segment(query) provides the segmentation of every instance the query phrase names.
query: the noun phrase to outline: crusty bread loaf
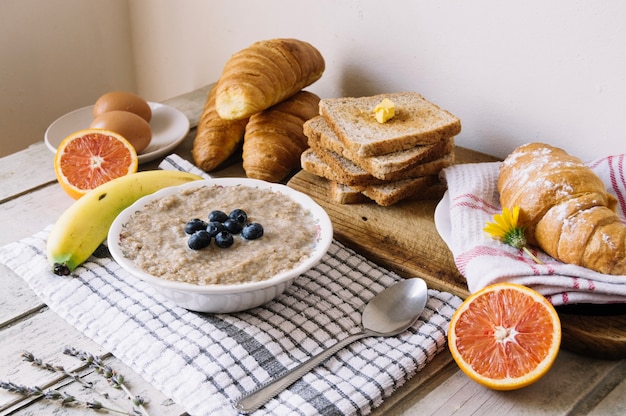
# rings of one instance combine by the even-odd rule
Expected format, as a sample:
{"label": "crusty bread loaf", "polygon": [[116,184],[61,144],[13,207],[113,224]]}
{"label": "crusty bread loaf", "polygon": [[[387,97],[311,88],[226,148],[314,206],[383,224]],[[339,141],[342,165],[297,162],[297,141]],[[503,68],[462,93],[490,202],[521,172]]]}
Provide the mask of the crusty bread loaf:
{"label": "crusty bread loaf", "polygon": [[[378,184],[361,186],[357,185],[352,186],[353,190],[361,193],[382,206],[390,206],[400,201],[414,196],[432,186],[440,183],[437,175],[429,175],[421,177],[406,179],[395,181],[388,181]],[[307,149],[302,153],[301,160],[302,169],[317,176],[323,177],[331,181],[343,183],[334,170],[321,159],[316,154],[313,149]]]}
{"label": "crusty bread loaf", "polygon": [[531,143],[518,147],[503,161],[498,181],[501,205],[510,208],[517,205],[520,209],[520,223],[524,226],[529,243],[537,245],[553,257],[564,262],[578,265],[606,274],[626,274],[626,228],[615,212],[616,198],[608,193],[601,179],[579,159],[568,154],[564,150],[540,143]]}
{"label": "crusty bread loaf", "polygon": [[[402,92],[364,97],[324,98],[320,102],[320,113],[347,149],[352,153],[359,156],[376,156],[410,149],[418,145],[433,144],[443,139],[456,136],[461,130],[460,120],[452,114],[427,100],[418,93],[410,92]],[[373,110],[384,98],[388,98],[395,103],[395,116],[385,123],[379,123],[375,118]]]}
{"label": "crusty bread loaf", "polygon": [[225,161],[237,150],[243,139],[245,127],[247,123],[247,119],[232,121],[221,119],[215,110],[215,97],[216,87],[214,86],[209,93],[206,100],[204,108],[198,123],[191,153],[195,164],[205,171],[209,172],[215,169]]}
{"label": "crusty bread loaf", "polygon": [[216,98],[216,110],[221,118],[231,120],[244,119],[283,101],[319,79],[325,68],[325,63],[321,54],[315,47],[299,39],[274,39],[259,41],[236,53],[228,60],[223,69],[218,86]]}
{"label": "crusty bread loaf", "polygon": [[315,146],[327,149],[340,155],[374,176],[382,180],[392,180],[398,178],[397,173],[417,164],[439,159],[453,152],[454,148],[454,137],[445,138],[435,143],[427,145],[418,145],[409,149],[378,156],[358,156],[345,147],[322,116],[317,116],[307,121],[304,126],[304,133],[308,138],[310,146]]}
{"label": "crusty bread loaf", "polygon": [[300,166],[300,157],[303,151],[308,148],[307,139],[303,132],[303,125],[305,121],[317,114],[319,98],[316,94],[306,91],[301,91],[288,99],[268,109],[251,116],[245,128],[243,149],[242,156],[244,169],[247,177],[274,182],[279,182],[286,178],[292,171]]}

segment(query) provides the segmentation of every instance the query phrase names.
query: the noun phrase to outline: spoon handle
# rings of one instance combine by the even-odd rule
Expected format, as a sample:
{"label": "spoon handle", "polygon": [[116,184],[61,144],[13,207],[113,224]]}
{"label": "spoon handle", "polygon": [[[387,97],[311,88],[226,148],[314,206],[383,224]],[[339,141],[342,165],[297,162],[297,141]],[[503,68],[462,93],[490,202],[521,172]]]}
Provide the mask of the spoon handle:
{"label": "spoon handle", "polygon": [[351,343],[362,338],[374,335],[370,332],[361,332],[349,336],[330,347],[280,375],[266,383],[251,391],[244,394],[233,402],[234,407],[242,413],[250,413],[258,409],[307,373],[313,369],[340,350]]}

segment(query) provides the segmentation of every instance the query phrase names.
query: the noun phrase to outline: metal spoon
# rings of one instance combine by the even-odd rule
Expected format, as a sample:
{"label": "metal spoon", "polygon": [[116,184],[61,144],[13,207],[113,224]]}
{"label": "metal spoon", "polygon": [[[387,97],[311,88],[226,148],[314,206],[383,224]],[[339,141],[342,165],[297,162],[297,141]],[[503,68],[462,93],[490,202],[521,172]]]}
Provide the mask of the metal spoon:
{"label": "metal spoon", "polygon": [[362,313],[362,331],[349,336],[341,341],[274,379],[243,395],[233,402],[234,407],[242,413],[249,413],[255,411],[321,363],[349,344],[364,337],[377,336],[391,336],[399,334],[409,328],[419,317],[427,303],[427,285],[421,278],[409,278],[401,281],[385,289],[368,302]]}

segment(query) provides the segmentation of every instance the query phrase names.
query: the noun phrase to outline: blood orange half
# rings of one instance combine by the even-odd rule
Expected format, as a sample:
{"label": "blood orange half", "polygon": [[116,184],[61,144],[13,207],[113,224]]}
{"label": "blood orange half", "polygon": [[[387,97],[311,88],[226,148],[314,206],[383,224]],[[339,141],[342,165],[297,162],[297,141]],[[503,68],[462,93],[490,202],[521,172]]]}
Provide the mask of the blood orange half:
{"label": "blood orange half", "polygon": [[448,334],[449,348],[454,359],[463,372],[478,383],[496,390],[512,390],[532,384],[544,375],[552,365],[559,351],[561,338],[561,329],[559,317],[555,309],[541,294],[527,287],[510,283],[499,283],[486,287],[467,298],[452,317]]}
{"label": "blood orange half", "polygon": [[57,179],[65,192],[76,200],[93,188],[111,180],[138,171],[138,157],[133,145],[120,135],[111,131],[96,129],[86,129],[74,133],[65,138],[57,148],[54,161],[54,167]]}

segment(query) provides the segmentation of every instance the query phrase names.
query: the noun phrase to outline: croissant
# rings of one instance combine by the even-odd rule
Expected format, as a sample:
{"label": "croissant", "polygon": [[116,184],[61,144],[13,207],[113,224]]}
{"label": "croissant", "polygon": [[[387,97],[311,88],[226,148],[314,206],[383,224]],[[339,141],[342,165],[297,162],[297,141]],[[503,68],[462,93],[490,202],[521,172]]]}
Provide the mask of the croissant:
{"label": "croissant", "polygon": [[251,116],[245,130],[242,156],[244,169],[247,177],[274,182],[279,182],[287,177],[292,171],[300,166],[300,156],[308,147],[307,139],[303,132],[303,123],[318,114],[319,97],[311,92],[301,91],[290,98],[266,110]]}
{"label": "croissant", "polygon": [[214,86],[209,93],[202,113],[197,126],[197,129],[192,148],[192,157],[196,165],[205,171],[210,172],[216,168],[233,154],[243,139],[247,119],[232,121],[220,119],[215,109],[216,86]]}
{"label": "croissant", "polygon": [[564,150],[541,143],[531,143],[519,147],[506,158],[501,167],[498,180],[498,189],[502,206],[510,208],[516,205],[520,207],[520,223],[524,226],[528,242],[538,246],[551,256],[563,262],[582,266],[601,273],[617,275],[626,274],[626,227],[615,212],[617,203],[616,197],[608,193],[602,180],[578,158],[568,155]]}
{"label": "croissant", "polygon": [[221,118],[230,120],[243,119],[268,108],[288,98],[320,78],[325,68],[325,62],[319,51],[309,43],[295,39],[271,39],[257,42],[231,56],[223,68],[218,87],[216,101],[216,109]]}

